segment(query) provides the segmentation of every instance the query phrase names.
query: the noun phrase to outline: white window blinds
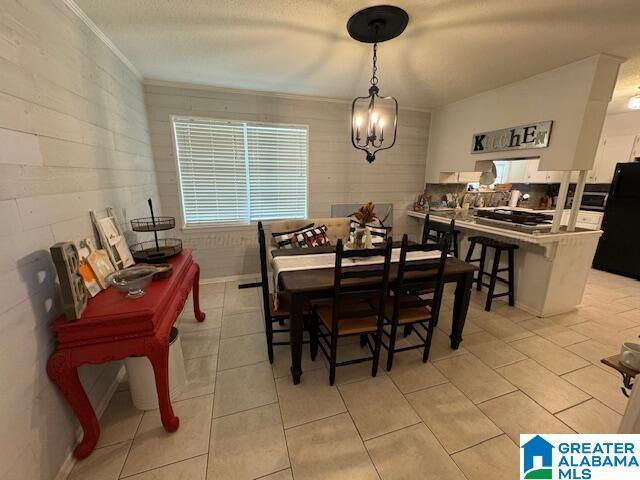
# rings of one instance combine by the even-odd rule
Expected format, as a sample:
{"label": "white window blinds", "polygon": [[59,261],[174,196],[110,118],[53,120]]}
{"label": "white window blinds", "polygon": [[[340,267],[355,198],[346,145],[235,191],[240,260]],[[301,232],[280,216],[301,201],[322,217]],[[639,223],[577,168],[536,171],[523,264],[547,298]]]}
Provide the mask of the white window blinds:
{"label": "white window blinds", "polygon": [[308,131],[306,127],[199,119],[173,118],[173,124],[185,224],[222,223],[248,222],[258,220],[296,218],[305,218],[307,214],[307,141]]}

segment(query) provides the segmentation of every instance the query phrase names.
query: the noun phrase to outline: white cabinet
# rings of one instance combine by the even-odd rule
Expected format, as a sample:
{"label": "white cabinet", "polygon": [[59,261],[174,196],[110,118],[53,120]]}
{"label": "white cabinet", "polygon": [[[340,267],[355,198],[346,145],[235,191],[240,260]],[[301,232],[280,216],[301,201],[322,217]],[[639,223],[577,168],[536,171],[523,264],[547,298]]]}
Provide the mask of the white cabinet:
{"label": "white cabinet", "polygon": [[526,165],[525,176],[525,181],[528,183],[555,183],[561,181],[563,172],[555,171],[538,171],[539,164],[539,160],[529,160]]}
{"label": "white cabinet", "polygon": [[593,169],[588,172],[587,178],[587,182],[594,183],[611,183],[616,164],[622,162],[630,162],[634,157],[634,153],[637,148],[640,153],[640,145],[639,136],[631,135],[612,135],[601,139],[597,150]]}
{"label": "white cabinet", "polygon": [[[586,211],[580,210],[577,217],[576,222],[576,227],[589,230],[596,230],[600,229],[603,217],[603,213],[599,212]],[[571,211],[569,210],[564,210],[562,215],[561,224],[565,226],[568,225]]]}
{"label": "white cabinet", "polygon": [[458,183],[474,183],[479,182],[480,177],[482,173],[483,172],[459,172],[458,175]]}

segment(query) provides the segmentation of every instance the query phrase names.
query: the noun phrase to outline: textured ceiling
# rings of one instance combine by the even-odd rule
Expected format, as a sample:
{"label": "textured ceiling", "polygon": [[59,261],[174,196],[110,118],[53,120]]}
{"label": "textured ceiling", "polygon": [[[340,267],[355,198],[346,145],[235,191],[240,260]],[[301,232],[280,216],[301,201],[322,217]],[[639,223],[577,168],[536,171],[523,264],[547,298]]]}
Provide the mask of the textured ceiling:
{"label": "textured ceiling", "polygon": [[[366,6],[385,2],[335,0],[76,0],[85,13],[101,28],[147,79],[192,83],[224,87],[345,98],[365,93],[370,75],[371,47],[352,40],[345,29],[350,14]],[[430,108],[513,82],[600,52],[622,56],[629,59],[622,67],[612,109],[620,109],[640,82],[640,0],[397,0],[392,3],[406,9],[410,16],[409,25],[402,36],[379,46],[380,93],[396,95],[403,106]]]}

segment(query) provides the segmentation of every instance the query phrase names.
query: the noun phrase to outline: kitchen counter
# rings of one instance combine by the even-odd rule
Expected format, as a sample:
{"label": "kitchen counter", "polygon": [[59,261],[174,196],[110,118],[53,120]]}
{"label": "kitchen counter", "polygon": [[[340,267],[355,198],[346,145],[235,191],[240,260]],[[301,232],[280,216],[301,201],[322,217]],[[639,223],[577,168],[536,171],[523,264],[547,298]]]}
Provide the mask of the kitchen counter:
{"label": "kitchen counter", "polygon": [[[454,218],[456,227],[460,232],[460,255],[463,260],[468,250],[468,237],[475,235],[487,236],[518,245],[515,256],[516,296],[516,306],[535,315],[543,317],[571,312],[581,303],[587,279],[598,242],[603,231],[578,228],[571,233],[563,226],[559,233],[521,231],[494,225],[479,223],[472,211],[433,211],[429,212],[429,220],[448,223]],[[426,213],[409,211],[406,213],[418,221],[424,221]],[[493,251],[489,249],[485,265],[491,265]],[[477,248],[475,256],[480,256]]]}

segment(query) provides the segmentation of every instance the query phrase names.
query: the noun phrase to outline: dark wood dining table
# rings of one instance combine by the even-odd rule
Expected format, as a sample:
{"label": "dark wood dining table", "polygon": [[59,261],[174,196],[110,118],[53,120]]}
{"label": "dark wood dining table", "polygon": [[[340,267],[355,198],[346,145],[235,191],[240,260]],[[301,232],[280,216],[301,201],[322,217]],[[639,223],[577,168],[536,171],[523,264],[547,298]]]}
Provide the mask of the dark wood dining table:
{"label": "dark wood dining table", "polygon": [[[315,300],[331,298],[333,294],[334,282],[334,268],[315,268],[302,270],[282,271],[278,277],[278,295],[288,298],[290,326],[291,372],[294,384],[299,384],[302,373],[301,363],[304,325],[303,320],[305,303]],[[448,257],[444,274],[446,283],[456,283],[450,343],[452,349],[458,349],[462,339],[462,334],[467,315],[474,273],[478,269],[475,265],[464,262],[454,257]],[[272,257],[329,253],[334,253],[335,247],[330,246],[312,248],[280,249],[272,251]],[[406,278],[424,281],[435,278],[437,269],[437,260],[418,260],[425,265],[423,270],[409,272]],[[392,264],[390,272],[390,284],[393,285],[397,276],[397,264]],[[371,279],[357,279],[352,286],[371,286]]]}

